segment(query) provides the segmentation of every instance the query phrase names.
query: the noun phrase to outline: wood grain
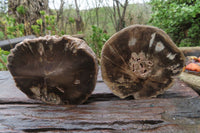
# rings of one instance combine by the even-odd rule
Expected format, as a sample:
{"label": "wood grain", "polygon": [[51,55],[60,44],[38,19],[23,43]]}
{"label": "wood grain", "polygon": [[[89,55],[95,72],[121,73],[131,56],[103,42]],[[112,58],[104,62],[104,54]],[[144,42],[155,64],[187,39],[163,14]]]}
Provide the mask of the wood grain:
{"label": "wood grain", "polygon": [[158,96],[157,98],[140,100],[134,100],[131,96],[123,100],[112,94],[108,88],[103,82],[100,74],[98,77],[97,85],[94,92],[84,104],[73,106],[59,106],[43,104],[29,99],[16,88],[13,80],[9,72],[0,72],[0,122],[0,132],[79,132],[138,132],[145,132],[172,133],[177,132],[194,133],[200,130],[200,96],[183,82],[177,79],[174,85],[163,94]]}

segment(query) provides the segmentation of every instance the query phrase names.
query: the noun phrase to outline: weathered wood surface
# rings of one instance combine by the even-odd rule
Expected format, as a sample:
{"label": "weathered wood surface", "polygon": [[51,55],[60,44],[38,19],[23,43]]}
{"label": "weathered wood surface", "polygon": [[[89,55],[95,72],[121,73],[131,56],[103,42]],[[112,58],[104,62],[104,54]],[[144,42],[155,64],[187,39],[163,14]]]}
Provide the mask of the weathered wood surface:
{"label": "weathered wood surface", "polygon": [[199,94],[200,94],[200,76],[192,74],[191,74],[184,72],[180,74],[182,75],[179,76],[180,80],[184,81],[186,84],[187,84],[194,90]]}
{"label": "weathered wood surface", "polygon": [[200,96],[183,82],[179,80],[176,80],[175,84],[168,90],[157,98],[141,100],[134,100],[130,97],[126,99],[122,100],[112,94],[105,84],[103,82],[100,75],[98,78],[98,82],[93,95],[89,98],[85,104],[74,106],[56,106],[43,104],[37,101],[31,100],[29,99],[15,87],[14,82],[9,72],[0,72],[0,131],[3,132],[72,132],[137,132],[153,132],[176,133],[181,132],[190,133],[195,133],[200,131]]}
{"label": "weathered wood surface", "polygon": [[[2,50],[7,50],[8,51],[13,48],[14,48],[16,44],[21,42],[25,39],[33,39],[37,37],[34,35],[27,35],[29,36],[25,36],[12,39],[4,40],[0,41],[0,48],[4,49]],[[74,37],[79,38],[84,40],[85,35],[81,34],[75,34],[77,35],[72,35],[72,37]]]}
{"label": "weathered wood surface", "polygon": [[14,48],[17,43],[19,43],[25,39],[32,39],[36,37],[35,35],[28,35],[30,36],[26,36],[17,38],[11,39],[0,41],[0,47],[4,50],[8,50],[8,51],[13,48]]}
{"label": "weathered wood surface", "polygon": [[179,47],[179,48],[183,53],[185,56],[195,56],[199,57],[200,55],[200,47]]}

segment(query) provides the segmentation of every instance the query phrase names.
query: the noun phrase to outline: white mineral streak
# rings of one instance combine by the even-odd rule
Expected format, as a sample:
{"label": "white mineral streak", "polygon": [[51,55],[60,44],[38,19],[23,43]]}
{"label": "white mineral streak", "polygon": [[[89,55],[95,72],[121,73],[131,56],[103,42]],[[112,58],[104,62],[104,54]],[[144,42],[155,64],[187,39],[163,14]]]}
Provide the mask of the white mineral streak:
{"label": "white mineral streak", "polygon": [[137,92],[133,94],[134,99],[139,99],[140,97],[140,96],[139,92]]}
{"label": "white mineral streak", "polygon": [[149,47],[152,47],[152,45],[154,41],[156,34],[157,33],[153,33],[151,36],[151,41],[150,39]]}
{"label": "white mineral streak", "polygon": [[158,52],[162,51],[165,47],[162,42],[157,42],[155,49],[156,52]]}
{"label": "white mineral streak", "polygon": [[123,74],[117,81],[120,83],[123,83],[125,79]]}
{"label": "white mineral streak", "polygon": [[55,87],[61,92],[64,93],[64,89],[59,87]]}
{"label": "white mineral streak", "polygon": [[80,80],[78,79],[77,78],[74,82],[75,85],[80,84]]}
{"label": "white mineral streak", "polygon": [[179,69],[180,64],[177,64],[173,65],[167,68],[170,70],[174,73],[177,73],[181,71],[180,67]]}
{"label": "white mineral streak", "polygon": [[68,51],[69,43],[66,43],[65,46],[64,51]]}
{"label": "white mineral streak", "polygon": [[131,38],[129,41],[128,45],[130,46],[134,46],[136,43],[137,39],[135,38]]}
{"label": "white mineral streak", "polygon": [[39,43],[38,51],[41,56],[43,55],[44,49],[43,44],[41,43]]}
{"label": "white mineral streak", "polygon": [[32,53],[33,55],[34,53],[32,49],[32,46],[28,43],[27,45],[30,50]]}
{"label": "white mineral streak", "polygon": [[38,97],[40,97],[40,88],[38,87],[34,87],[34,86],[29,89]]}
{"label": "white mineral streak", "polygon": [[167,58],[170,58],[168,59],[173,60],[175,58],[176,54],[168,53]]}
{"label": "white mineral streak", "polygon": [[52,52],[53,46],[51,43],[49,46],[50,52],[51,50]]}

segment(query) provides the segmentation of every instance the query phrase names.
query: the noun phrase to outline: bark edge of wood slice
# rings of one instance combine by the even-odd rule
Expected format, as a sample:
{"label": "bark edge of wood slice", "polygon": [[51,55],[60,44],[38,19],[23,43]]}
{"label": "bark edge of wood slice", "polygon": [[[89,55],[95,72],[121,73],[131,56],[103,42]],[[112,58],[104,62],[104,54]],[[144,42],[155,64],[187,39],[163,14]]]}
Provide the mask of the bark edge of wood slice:
{"label": "bark edge of wood slice", "polygon": [[53,104],[80,104],[86,101],[91,94],[95,87],[97,78],[98,68],[97,60],[95,54],[92,50],[86,43],[86,42],[80,39],[72,37],[68,35],[65,35],[61,37],[55,36],[49,36],[41,37],[33,39],[27,39],[20,43],[18,43],[14,49],[12,49],[10,54],[8,57],[8,64],[7,66],[12,75],[17,87],[29,97],[29,98],[43,101],[44,103]]}
{"label": "bark edge of wood slice", "polygon": [[114,94],[118,96],[123,99],[129,96],[133,96],[136,99],[148,98],[155,97],[160,94],[164,93],[164,91],[171,87],[173,83],[174,78],[181,73],[185,62],[185,58],[183,54],[176,46],[169,36],[162,30],[158,28],[152,26],[142,25],[133,25],[123,29],[111,36],[109,40],[104,44],[101,55],[101,67],[102,77],[104,81]]}

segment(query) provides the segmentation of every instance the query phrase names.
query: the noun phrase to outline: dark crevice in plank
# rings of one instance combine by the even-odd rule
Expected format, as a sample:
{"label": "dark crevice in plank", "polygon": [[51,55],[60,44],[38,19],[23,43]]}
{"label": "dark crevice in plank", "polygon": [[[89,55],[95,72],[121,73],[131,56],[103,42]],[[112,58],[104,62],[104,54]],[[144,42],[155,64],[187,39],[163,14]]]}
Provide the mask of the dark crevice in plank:
{"label": "dark crevice in plank", "polygon": [[[122,126],[125,125],[133,124],[150,125],[156,125],[160,126],[164,121],[160,120],[136,120],[132,121],[127,121],[129,122],[121,121],[116,121],[111,123],[107,122],[109,123],[91,123],[87,122],[71,123],[72,124],[76,124],[84,126],[91,125],[87,127],[90,127],[92,125],[109,125],[107,126],[116,125]],[[69,131],[67,132],[72,131],[97,131],[95,130],[102,131],[106,130],[109,131],[113,131],[117,129],[111,128],[93,128],[89,129],[77,128],[70,129],[62,128],[37,128],[35,129],[23,129],[24,132],[42,132],[55,131],[53,132],[58,131],[56,132],[61,131]]]}
{"label": "dark crevice in plank", "polygon": [[4,98],[2,99],[0,99],[0,103],[1,105],[12,104],[40,104],[44,103],[38,100],[28,99],[28,98],[24,100],[25,99],[20,99],[6,98],[8,99]]}
{"label": "dark crevice in plank", "polygon": [[85,122],[73,123],[71,124],[86,125],[121,125],[136,124],[143,124],[141,125],[145,124],[154,125],[163,123],[165,121],[159,120],[133,120],[131,121],[121,121],[107,122],[95,123]]}
{"label": "dark crevice in plank", "polygon": [[104,83],[104,81],[99,79],[97,79],[97,83]]}
{"label": "dark crevice in plank", "polygon": [[7,101],[9,102],[1,101],[0,102],[1,105],[6,105],[11,104],[9,105],[18,104],[22,104],[23,105],[28,104],[32,105],[31,104],[35,105],[36,104],[45,104],[41,102],[35,102],[31,103],[31,102],[17,101],[10,101],[12,102]]}
{"label": "dark crevice in plank", "polygon": [[113,94],[92,94],[84,104],[88,104],[93,102],[104,101],[109,101],[124,100],[132,100],[135,99],[131,96],[128,97],[124,99],[121,99]]}
{"label": "dark crevice in plank", "polygon": [[161,94],[156,97],[159,98],[163,98],[167,99],[176,98],[188,98],[188,96],[184,96],[180,94],[180,95],[176,93],[170,92],[166,92],[163,94]]}
{"label": "dark crevice in plank", "polygon": [[162,127],[163,128],[168,128],[167,132],[172,133],[170,132],[174,132],[174,129],[172,128],[174,128],[182,132],[180,129],[177,129],[178,125],[176,124],[167,124],[163,125],[155,127],[145,129],[141,129],[140,131],[145,132],[150,132],[155,133],[153,132],[158,132],[162,133],[163,131]]}
{"label": "dark crevice in plank", "polygon": [[55,131],[53,132],[65,131],[69,132],[74,131],[94,131],[99,130],[97,131],[107,130],[112,131],[116,129],[110,128],[96,128],[88,129],[76,128],[72,129],[58,128],[38,128],[36,129],[23,129],[24,132],[44,132]]}

